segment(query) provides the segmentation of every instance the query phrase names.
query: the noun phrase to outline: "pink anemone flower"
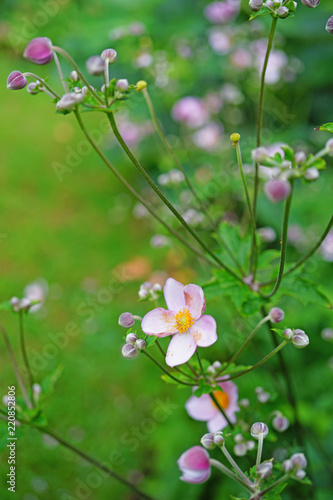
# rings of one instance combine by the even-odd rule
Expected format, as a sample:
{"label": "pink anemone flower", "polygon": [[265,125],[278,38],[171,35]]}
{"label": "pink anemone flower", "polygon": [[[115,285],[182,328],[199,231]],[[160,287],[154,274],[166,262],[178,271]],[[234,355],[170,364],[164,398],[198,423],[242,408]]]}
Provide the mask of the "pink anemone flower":
{"label": "pink anemone flower", "polygon": [[[201,397],[191,396],[186,403],[185,407],[189,415],[194,419],[200,421],[206,421],[209,432],[217,432],[222,430],[228,425],[227,421],[211,398],[208,394],[203,394]],[[222,391],[215,391],[213,393],[219,404],[224,411],[231,423],[236,423],[236,418],[235,413],[239,411],[238,402],[238,387],[231,381],[226,381],[217,384],[221,387]]]}
{"label": "pink anemone flower", "polygon": [[182,475],[180,479],[186,482],[194,484],[202,483],[208,479],[210,475],[211,469],[208,452],[204,448],[200,446],[194,446],[182,454],[177,463],[182,473]]}
{"label": "pink anemone flower", "polygon": [[148,335],[155,335],[159,337],[163,337],[173,335],[168,348],[166,356],[166,363],[172,367],[185,363],[191,358],[198,346],[203,347],[208,347],[217,341],[216,327],[216,323],[213,317],[208,315],[203,315],[206,308],[204,293],[201,287],[193,284],[183,285],[172,278],[168,278],[164,287],[164,295],[168,310],[161,308],[156,308],[145,315],[142,321],[142,330]]}

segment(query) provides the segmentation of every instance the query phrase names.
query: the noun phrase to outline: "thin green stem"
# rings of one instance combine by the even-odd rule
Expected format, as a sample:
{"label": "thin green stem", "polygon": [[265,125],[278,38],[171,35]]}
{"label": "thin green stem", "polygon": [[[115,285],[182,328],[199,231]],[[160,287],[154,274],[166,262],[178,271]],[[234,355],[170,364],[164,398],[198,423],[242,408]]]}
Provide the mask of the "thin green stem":
{"label": "thin green stem", "polygon": [[290,475],[286,474],[283,476],[275,482],[257,494],[257,499],[259,496],[259,498],[263,497],[271,490],[275,488],[280,484],[285,481],[290,477],[288,476]]}
{"label": "thin green stem", "polygon": [[206,378],[205,372],[202,364],[200,355],[198,351],[198,347],[195,352],[196,352],[196,355],[200,369],[201,372],[204,378]]}
{"label": "thin green stem", "polygon": [[14,353],[11,347],[9,339],[6,331],[3,325],[0,322],[0,329],[3,335],[5,342],[14,370],[16,377],[17,380],[21,390],[23,397],[28,408],[32,410],[33,406],[30,400],[21,375],[16,360]]}
{"label": "thin green stem", "polygon": [[[179,368],[178,367],[174,367],[173,366],[174,370],[192,380],[197,381],[197,377],[195,378],[185,372]],[[157,339],[155,342],[158,348],[162,354],[165,359],[166,354],[159,341]]]}
{"label": "thin green stem", "polygon": [[[275,349],[250,368],[242,372],[229,377],[228,377],[227,381],[237,378],[246,374],[250,372],[259,367],[269,360],[270,358],[276,354],[289,342],[285,341],[284,341],[278,345]],[[217,379],[217,381],[222,381],[219,379]]]}
{"label": "thin green stem", "polygon": [[54,51],[53,55],[54,59],[62,84],[66,94],[68,91],[66,83],[64,80],[62,69],[60,64],[59,59],[56,53]]}
{"label": "thin green stem", "polygon": [[23,311],[19,311],[18,314],[19,328],[20,342],[22,355],[29,380],[29,385],[31,389],[33,385],[34,384],[34,380],[30,366],[26,349],[25,342],[24,334],[23,315]]}
{"label": "thin green stem", "polygon": [[252,207],[249,193],[246,180],[244,173],[241,152],[239,142],[238,140],[235,144],[236,151],[238,164],[240,171],[244,189],[250,217],[252,233],[252,245],[250,263],[250,273],[253,272],[253,268],[256,268],[257,252],[256,229],[256,223]]}
{"label": "thin green stem", "polygon": [[255,334],[260,328],[263,324],[267,322],[270,318],[271,317],[267,316],[261,320],[252,331],[247,338],[244,343],[238,350],[231,358],[228,362],[226,366],[218,373],[220,374],[226,371],[230,364],[234,362],[237,358],[243,351],[250,341],[251,341]]}
{"label": "thin green stem", "polygon": [[104,73],[104,78],[105,84],[104,91],[106,107],[108,107],[108,96],[109,78],[109,61],[107,60],[105,60]]}
{"label": "thin green stem", "polygon": [[206,261],[212,266],[212,262],[207,257],[194,247],[184,238],[176,231],[163,220],[158,214],[133,188],[117,170],[111,163],[100,149],[92,138],[85,126],[78,110],[75,110],[74,113],[81,129],[85,135],[87,139],[94,149],[107,166],[118,179],[131,193],[147,210],[156,220],[160,223],[176,238],[185,246],[189,249],[196,255],[200,258]]}
{"label": "thin green stem", "polygon": [[107,116],[110,122],[111,127],[121,147],[137,169],[151,187],[163,202],[176,217],[179,221],[199,244],[219,265],[221,267],[231,274],[234,278],[243,283],[243,280],[219,259],[213,252],[201,239],[198,235],[183,218],[181,215],[165,196],[151,178],[146,171],[132,153],[123,139],[118,129],[112,112],[108,111]]}
{"label": "thin green stem", "polygon": [[192,386],[192,387],[196,385],[197,384],[185,382],[179,379],[174,376],[163,367],[156,359],[145,350],[141,351],[160,368],[165,374],[178,383],[183,385]]}
{"label": "thin green stem", "polygon": [[291,188],[290,193],[286,201],[284,216],[283,222],[282,235],[282,244],[280,262],[279,271],[275,285],[271,293],[265,295],[265,298],[269,298],[273,296],[278,290],[280,286],[283,276],[285,263],[287,250],[288,232],[289,218],[293,192],[293,179],[290,180]]}
{"label": "thin green stem", "polygon": [[82,451],[72,444],[68,442],[53,431],[49,428],[33,426],[35,428],[40,432],[48,435],[57,441],[62,445],[76,454],[82,458],[87,462],[93,465],[104,472],[108,475],[129,488],[137,495],[141,498],[147,500],[154,500],[150,496],[141,491],[133,484],[96,459],[90,455]]}
{"label": "thin green stem", "polygon": [[60,54],[67,59],[67,60],[73,67],[77,72],[80,77],[80,79],[84,82],[87,87],[89,92],[94,96],[97,101],[104,105],[105,104],[102,98],[98,95],[85,78],[77,65],[73,59],[65,50],[61,48],[56,46],[52,46],[52,49],[56,52]]}
{"label": "thin green stem", "polygon": [[30,72],[26,72],[22,74],[25,76],[28,76],[34,78],[42,83],[45,87],[47,89],[51,92],[52,96],[58,99],[60,99],[60,96],[46,83],[44,79],[33,73]]}
{"label": "thin green stem", "polygon": [[256,469],[260,465],[262,456],[263,443],[264,439],[263,433],[259,433],[258,438],[257,456],[256,459]]}
{"label": "thin green stem", "polygon": [[199,374],[197,372],[188,361],[186,364],[195,376],[197,379],[199,376]]}
{"label": "thin green stem", "polygon": [[209,461],[212,466],[213,466],[229,477],[243,486],[243,487],[252,492],[254,491],[253,487],[252,487],[241,479],[234,473],[220,462],[219,461],[214,459],[210,459]]}
{"label": "thin green stem", "polygon": [[[189,188],[197,202],[200,207],[205,214],[210,223],[213,230],[216,231],[216,225],[210,215],[205,205],[198,195],[186,171],[171,147],[168,142],[161,125],[157,117],[154,107],[153,103],[150,96],[147,88],[143,88],[143,94],[149,110],[151,118],[155,126],[157,132],[163,144],[174,160],[176,164],[183,174],[186,182]],[[242,275],[244,276],[244,272],[241,266],[237,260],[234,254],[224,239],[217,233],[216,233],[220,241],[225,248],[231,258]]]}
{"label": "thin green stem", "polygon": [[[294,271],[310,258],[319,248],[325,239],[331,229],[333,225],[333,216],[332,216],[324,232],[318,240],[312,249],[296,263],[291,267],[283,274],[283,278],[288,275]],[[260,284],[260,286],[265,286],[274,283],[274,280],[270,280],[270,281]]]}
{"label": "thin green stem", "polygon": [[249,486],[253,486],[253,483],[246,476],[235,461],[228,451],[224,443],[221,447],[221,450],[230,464],[238,475],[242,478],[244,482],[248,484]]}
{"label": "thin green stem", "polygon": [[[268,62],[273,43],[274,36],[278,17],[273,17],[270,31],[269,36],[268,43],[263,66],[261,75],[261,79],[259,99],[258,115],[257,124],[257,140],[256,144],[259,148],[261,141],[262,120],[263,110],[263,103],[265,83],[265,79]],[[256,215],[256,209],[258,192],[259,180],[259,166],[257,162],[255,165],[255,176],[254,189],[253,210],[254,218]]]}

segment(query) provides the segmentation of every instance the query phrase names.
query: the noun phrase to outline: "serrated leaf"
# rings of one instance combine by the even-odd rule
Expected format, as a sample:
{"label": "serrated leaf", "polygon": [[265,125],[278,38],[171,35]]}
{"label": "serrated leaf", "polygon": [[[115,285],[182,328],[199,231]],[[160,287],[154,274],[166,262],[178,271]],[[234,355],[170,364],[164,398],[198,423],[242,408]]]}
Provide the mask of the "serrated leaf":
{"label": "serrated leaf", "polygon": [[315,130],[323,131],[327,131],[333,133],[333,123],[326,123],[319,127],[315,128]]}
{"label": "serrated leaf", "polygon": [[304,278],[300,276],[287,276],[283,281],[275,297],[276,303],[285,295],[294,297],[296,299],[303,305],[306,306],[310,303],[316,304],[329,309],[332,309],[332,304],[330,300],[325,293],[320,290],[320,285],[308,279]]}

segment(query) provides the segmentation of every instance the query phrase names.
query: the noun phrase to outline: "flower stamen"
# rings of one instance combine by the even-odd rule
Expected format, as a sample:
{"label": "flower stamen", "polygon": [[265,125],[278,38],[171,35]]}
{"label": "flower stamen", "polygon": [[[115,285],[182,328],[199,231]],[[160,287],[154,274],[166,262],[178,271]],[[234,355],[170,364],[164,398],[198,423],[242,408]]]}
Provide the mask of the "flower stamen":
{"label": "flower stamen", "polygon": [[180,310],[174,317],[175,322],[175,326],[177,329],[179,333],[183,333],[189,330],[189,328],[193,325],[194,321],[194,319],[187,308],[184,309]]}

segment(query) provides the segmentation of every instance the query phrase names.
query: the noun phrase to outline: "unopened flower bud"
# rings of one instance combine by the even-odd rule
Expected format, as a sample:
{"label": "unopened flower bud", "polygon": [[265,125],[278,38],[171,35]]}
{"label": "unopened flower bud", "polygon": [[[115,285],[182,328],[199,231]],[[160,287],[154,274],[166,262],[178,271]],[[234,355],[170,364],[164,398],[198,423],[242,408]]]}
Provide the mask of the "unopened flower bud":
{"label": "unopened flower bud", "polygon": [[27,298],[22,298],[20,301],[20,302],[19,306],[21,310],[29,310],[29,309],[31,306],[31,300]]}
{"label": "unopened flower bud", "polygon": [[264,439],[267,435],[269,431],[268,427],[265,423],[261,422],[256,422],[251,426],[251,430],[250,430],[252,438],[259,439],[259,435],[263,435],[263,437]]}
{"label": "unopened flower bud", "polygon": [[117,90],[122,91],[127,91],[129,87],[129,84],[127,79],[119,79],[116,84],[116,86]]}
{"label": "unopened flower bud", "polygon": [[247,445],[244,443],[238,443],[234,446],[233,450],[236,456],[245,456],[248,450]]}
{"label": "unopened flower bud", "polygon": [[25,50],[23,54],[23,57],[36,64],[43,65],[49,63],[53,58],[52,42],[49,38],[45,37],[37,37],[30,41]]}
{"label": "unopened flower bud", "polygon": [[136,85],[136,89],[138,92],[142,92],[147,86],[147,82],[142,80],[141,80],[139,81],[138,81]]}
{"label": "unopened flower bud", "polygon": [[289,472],[293,470],[294,469],[294,465],[290,459],[288,459],[284,461],[282,465],[283,469],[285,472]]}
{"label": "unopened flower bud", "polygon": [[155,283],[152,287],[152,290],[156,292],[158,292],[162,291],[162,288],[160,284],[159,283]]}
{"label": "unopened flower bud", "polygon": [[145,349],[146,347],[146,341],[142,339],[138,339],[138,341],[137,339],[134,345],[135,348],[141,351]]}
{"label": "unopened flower bud", "polygon": [[220,446],[224,443],[224,439],[223,434],[222,432],[215,432],[214,435],[214,441],[215,445]]}
{"label": "unopened flower bud", "polygon": [[275,307],[270,310],[269,315],[273,323],[277,323],[281,322],[284,318],[284,312],[282,309]]}
{"label": "unopened flower bud", "polygon": [[249,5],[251,9],[251,10],[256,12],[260,10],[263,5],[263,0],[251,0],[249,1]]}
{"label": "unopened flower bud", "polygon": [[72,82],[76,82],[80,79],[79,78],[77,71],[73,70],[70,74],[70,78]]}
{"label": "unopened flower bud", "polygon": [[207,433],[203,435],[200,441],[203,447],[207,449],[215,449],[214,436],[212,433]]}
{"label": "unopened flower bud", "polygon": [[239,405],[244,408],[248,408],[250,404],[250,403],[249,399],[244,398],[239,401]]}
{"label": "unopened flower bud", "polygon": [[264,185],[264,190],[266,195],[271,201],[275,203],[280,202],[284,200],[289,196],[291,189],[290,183],[285,180],[270,180]]}
{"label": "unopened flower bud", "polygon": [[326,148],[329,155],[329,156],[333,156],[333,138],[331,139],[329,139],[326,143],[325,148]]}
{"label": "unopened flower bud", "polygon": [[27,92],[32,95],[35,95],[39,93],[39,83],[35,82],[32,82],[28,84],[27,88]]}
{"label": "unopened flower bud", "polygon": [[266,161],[268,156],[268,152],[266,148],[262,147],[259,147],[251,151],[251,156],[254,162],[258,163]]}
{"label": "unopened flower bud", "polygon": [[207,373],[211,375],[214,375],[216,372],[213,366],[212,365],[207,368]]}
{"label": "unopened flower bud", "polygon": [[290,459],[294,467],[298,469],[303,469],[307,467],[307,460],[304,454],[302,453],[296,453],[291,456]]}
{"label": "unopened flower bud", "polygon": [[119,316],[118,323],[121,326],[125,328],[129,328],[134,325],[135,320],[133,315],[129,312],[124,312]]}
{"label": "unopened flower bud", "polygon": [[219,361],[215,361],[212,365],[215,370],[217,371],[221,369],[222,365]]}
{"label": "unopened flower bud", "polygon": [[104,61],[100,56],[96,55],[94,55],[89,58],[86,62],[86,68],[88,72],[89,73],[94,76],[98,76],[104,74],[104,69],[105,65]]}
{"label": "unopened flower bud", "polygon": [[301,480],[305,478],[306,476],[306,472],[304,470],[300,469],[296,471],[295,475],[297,478],[297,479]]}
{"label": "unopened flower bud", "polygon": [[133,344],[134,345],[137,340],[137,335],[134,333],[129,333],[126,337],[126,342],[130,344]]}
{"label": "unopened flower bud", "polygon": [[[233,133],[232,135],[231,133],[230,140],[233,142],[231,143],[237,144],[235,143],[239,142],[240,138],[241,137],[239,133]],[[258,0],[254,0],[256,1]]]}
{"label": "unopened flower bud", "polygon": [[285,18],[287,17],[289,13],[289,9],[287,7],[283,6],[282,6],[277,9],[277,13],[280,18]]}
{"label": "unopened flower bud", "polygon": [[305,179],[309,181],[314,181],[318,179],[320,174],[318,169],[314,167],[311,167],[307,169],[305,173]]}
{"label": "unopened flower bud", "polygon": [[325,30],[330,34],[333,34],[333,16],[332,16],[328,19]]}
{"label": "unopened flower bud", "polygon": [[272,0],[266,0],[265,5],[266,6],[270,8],[270,9],[274,9],[274,1]]}
{"label": "unopened flower bud", "polygon": [[288,419],[281,414],[275,417],[272,422],[274,429],[280,432],[284,432],[290,425],[290,423]]}
{"label": "unopened flower bud", "polygon": [[101,54],[101,58],[105,61],[106,61],[110,64],[112,64],[116,62],[117,58],[117,53],[114,49],[110,48],[111,49],[105,49]]}
{"label": "unopened flower bud", "polygon": [[331,328],[324,328],[321,333],[321,336],[323,340],[329,341],[333,339],[333,329]]}
{"label": "unopened flower bud", "polygon": [[123,346],[122,351],[122,355],[126,358],[133,358],[137,356],[138,352],[133,345],[127,343]]}
{"label": "unopened flower bud", "polygon": [[306,156],[305,152],[301,151],[297,151],[294,156],[294,160],[296,164],[303,164],[306,160],[307,157]]}
{"label": "unopened flower bud", "polygon": [[253,450],[255,447],[255,442],[251,440],[249,441],[247,441],[246,446],[247,444],[247,449],[249,450]]}
{"label": "unopened flower bud", "polygon": [[75,93],[65,93],[61,98],[56,104],[56,106],[57,110],[62,111],[70,111],[75,109],[76,103],[76,98]]}
{"label": "unopened flower bud", "polygon": [[25,76],[19,71],[14,71],[9,74],[7,81],[7,89],[12,90],[19,90],[24,88],[27,84],[27,80]]}
{"label": "unopened flower bud", "polygon": [[272,462],[263,462],[265,463],[261,463],[257,468],[256,471],[259,477],[259,478],[264,479],[268,478],[271,474],[272,472],[273,466]]}
{"label": "unopened flower bud", "polygon": [[314,8],[318,6],[320,2],[320,0],[301,0],[304,6],[311,8]]}
{"label": "unopened flower bud", "polygon": [[33,383],[32,390],[33,394],[33,398],[36,404],[38,402],[40,394],[41,394],[42,390],[42,388],[40,384],[35,383],[34,385]]}
{"label": "unopened flower bud", "polygon": [[285,330],[284,329],[283,336],[285,340],[289,340],[292,339],[293,335],[293,331],[289,328]]}
{"label": "unopened flower bud", "polygon": [[19,298],[14,296],[10,299],[10,303],[14,310],[17,311],[20,309],[20,300]]}
{"label": "unopened flower bud", "polygon": [[306,347],[309,343],[309,338],[305,333],[303,330],[297,329],[294,331],[293,341],[292,339],[293,345],[297,348],[302,348]]}
{"label": "unopened flower bud", "polygon": [[140,299],[144,299],[148,297],[149,293],[149,291],[145,289],[140,289],[138,293],[138,295]]}

